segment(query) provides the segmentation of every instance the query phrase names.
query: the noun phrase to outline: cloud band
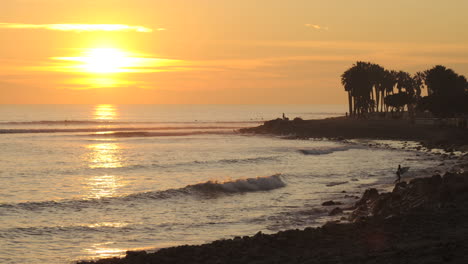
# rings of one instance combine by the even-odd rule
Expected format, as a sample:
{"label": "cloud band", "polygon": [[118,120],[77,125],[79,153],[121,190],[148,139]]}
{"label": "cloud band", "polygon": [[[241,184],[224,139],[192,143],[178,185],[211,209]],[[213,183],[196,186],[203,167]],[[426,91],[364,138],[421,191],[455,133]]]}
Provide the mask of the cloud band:
{"label": "cloud band", "polygon": [[[11,23],[0,23],[0,28],[15,29],[40,29],[62,31],[87,32],[100,31],[115,31],[134,32],[149,33],[153,31],[151,28],[140,26],[135,26],[120,24],[33,24]],[[158,31],[163,30],[162,28],[159,28]]]}
{"label": "cloud band", "polygon": [[323,30],[328,31],[329,29],[328,27],[324,27],[319,25],[313,24],[305,24],[305,26],[316,30]]}

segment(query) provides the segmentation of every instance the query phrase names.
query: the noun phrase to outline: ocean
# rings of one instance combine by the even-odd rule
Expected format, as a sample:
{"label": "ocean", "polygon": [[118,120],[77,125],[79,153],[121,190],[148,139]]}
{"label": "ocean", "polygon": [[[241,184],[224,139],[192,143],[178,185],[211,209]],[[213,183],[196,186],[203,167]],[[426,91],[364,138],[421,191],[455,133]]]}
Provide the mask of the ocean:
{"label": "ocean", "polygon": [[[242,135],[237,132],[239,128],[256,126],[267,120],[281,117],[283,113],[290,118],[317,119],[343,115],[346,111],[346,105],[0,105],[0,263],[71,263],[77,260],[102,258],[124,255],[127,250],[154,250],[165,247],[187,244],[196,244],[258,233],[273,233],[283,230],[318,226],[332,219],[328,214],[329,209],[320,204],[328,200],[352,203],[366,188],[375,187],[383,190],[391,188],[398,164],[411,167],[409,176],[418,176],[437,166],[438,161],[425,152],[369,146],[369,140],[342,142],[323,139],[305,140],[294,140],[271,136]],[[405,144],[401,142],[380,141],[390,146]]]}

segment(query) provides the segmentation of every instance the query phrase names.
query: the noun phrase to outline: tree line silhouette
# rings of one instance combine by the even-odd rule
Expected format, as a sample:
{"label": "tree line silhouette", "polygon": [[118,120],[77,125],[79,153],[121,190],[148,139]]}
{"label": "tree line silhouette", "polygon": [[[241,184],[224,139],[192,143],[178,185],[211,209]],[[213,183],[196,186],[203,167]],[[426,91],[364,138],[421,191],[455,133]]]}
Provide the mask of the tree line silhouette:
{"label": "tree line silhouette", "polygon": [[[349,109],[350,116],[362,116],[368,113],[373,113],[378,112],[383,113],[408,111],[410,116],[414,116],[414,113],[418,111],[422,112],[427,111],[431,112],[434,116],[447,117],[468,113],[468,83],[465,77],[456,73],[451,69],[438,65],[432,68],[422,72],[418,72],[413,75],[403,71],[388,70],[379,65],[374,63],[358,61],[341,75],[341,81],[345,89],[348,93]],[[421,93],[423,89],[427,89],[427,96],[422,97]]]}

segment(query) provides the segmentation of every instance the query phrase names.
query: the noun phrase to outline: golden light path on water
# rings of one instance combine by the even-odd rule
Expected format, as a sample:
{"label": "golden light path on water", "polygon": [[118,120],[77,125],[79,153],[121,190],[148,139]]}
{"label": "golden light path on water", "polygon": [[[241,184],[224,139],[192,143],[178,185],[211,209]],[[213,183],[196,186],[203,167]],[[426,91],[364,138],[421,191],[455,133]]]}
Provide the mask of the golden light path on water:
{"label": "golden light path on water", "polygon": [[[85,162],[87,162],[89,167],[93,169],[104,169],[119,168],[123,166],[122,159],[121,148],[118,143],[103,143],[91,144],[86,147],[91,151],[85,157]],[[87,179],[88,193],[87,198],[98,198],[115,196],[118,193],[118,189],[126,185],[119,176],[104,174],[106,175],[94,176]]]}
{"label": "golden light path on water", "polygon": [[116,106],[111,104],[99,104],[101,105],[96,105],[94,108],[93,115],[93,119],[97,121],[110,121],[114,120],[118,118],[118,114]]}
{"label": "golden light path on water", "polygon": [[[106,169],[119,168],[123,166],[121,148],[120,144],[108,141],[102,142],[100,141],[97,143],[90,144],[85,147],[91,152],[84,156],[85,161],[91,169]],[[118,188],[124,185],[119,179],[119,178],[113,175],[104,175],[102,176],[94,176],[88,179],[87,186],[88,184],[90,193],[89,193],[88,198],[96,198],[107,197],[115,195]],[[115,120],[118,116],[116,108],[114,105],[106,104],[103,104],[94,106],[93,119],[99,121],[110,121]]]}
{"label": "golden light path on water", "polygon": [[[87,166],[93,169],[110,169],[119,168],[123,166],[122,148],[120,144],[107,140],[100,139],[97,143],[90,144],[85,147],[90,151],[83,157],[83,162],[87,163]],[[87,192],[86,199],[97,199],[105,197],[119,196],[119,189],[125,186],[126,182],[120,176],[105,174],[103,175],[93,175],[86,179]],[[83,250],[87,255],[91,254],[96,259],[112,257],[124,255],[126,249],[113,247],[115,241],[108,241],[103,243],[97,243]],[[118,118],[118,113],[115,105],[107,104],[102,104],[94,106],[92,114],[94,120],[99,121],[111,121]],[[99,221],[86,226],[93,228],[106,227],[125,227],[127,223]]]}
{"label": "golden light path on water", "polygon": [[84,251],[93,255],[95,259],[109,258],[110,257],[121,256],[125,254],[126,250],[127,249],[116,248],[112,248],[111,245],[115,242],[108,242],[104,243],[99,243],[95,244],[90,248],[85,249]]}
{"label": "golden light path on water", "polygon": [[86,147],[92,151],[88,156],[89,167],[94,169],[97,168],[119,168],[123,166],[122,164],[121,151],[119,144],[115,143],[100,143],[96,144],[91,144]]}

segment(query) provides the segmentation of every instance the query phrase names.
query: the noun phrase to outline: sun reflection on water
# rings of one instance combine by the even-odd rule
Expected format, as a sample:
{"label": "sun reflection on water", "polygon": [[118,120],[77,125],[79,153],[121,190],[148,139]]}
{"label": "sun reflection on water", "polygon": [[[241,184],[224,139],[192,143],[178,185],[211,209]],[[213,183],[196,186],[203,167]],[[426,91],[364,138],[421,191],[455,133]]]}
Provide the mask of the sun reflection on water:
{"label": "sun reflection on water", "polygon": [[[121,149],[120,145],[115,143],[100,143],[88,145],[87,148],[92,151],[84,158],[90,168],[95,169],[101,169],[118,168],[123,167]],[[109,175],[100,175],[98,176],[93,176],[87,179],[86,184],[88,187],[88,193],[87,198],[97,198],[115,196],[117,193],[119,188],[123,187],[125,184],[119,176]]]}
{"label": "sun reflection on water", "polygon": [[95,120],[108,121],[114,120],[117,119],[118,115],[117,109],[115,105],[107,104],[101,104],[95,106],[93,116]]}
{"label": "sun reflection on water", "polygon": [[87,146],[88,149],[92,150],[88,157],[89,167],[92,168],[118,168],[123,167],[121,153],[121,148],[119,144],[115,143],[100,143],[96,144],[92,144]]}
{"label": "sun reflection on water", "polygon": [[94,176],[88,179],[87,184],[89,187],[89,193],[87,198],[95,198],[110,197],[114,196],[118,193],[118,189],[125,185],[120,178],[113,175],[104,175],[102,176]]}
{"label": "sun reflection on water", "polygon": [[107,258],[112,257],[121,256],[125,255],[126,249],[116,248],[111,248],[107,245],[113,244],[113,242],[109,242],[105,243],[101,243],[95,244],[90,248],[84,250],[89,254],[89,253],[95,257],[97,259]]}
{"label": "sun reflection on water", "polygon": [[86,226],[91,228],[108,227],[112,227],[119,228],[128,226],[128,223],[114,222],[98,222],[100,223],[96,223],[87,225]]}

